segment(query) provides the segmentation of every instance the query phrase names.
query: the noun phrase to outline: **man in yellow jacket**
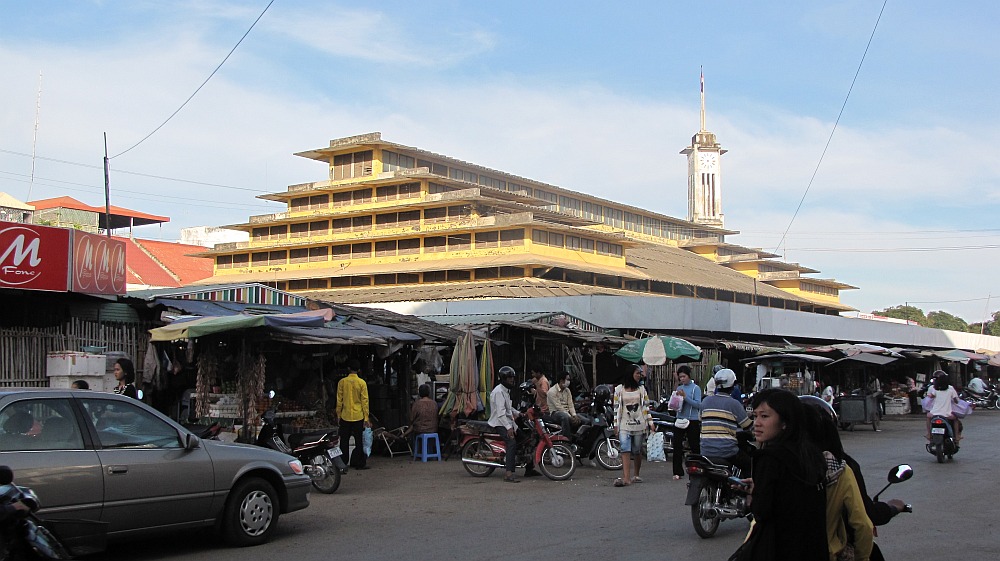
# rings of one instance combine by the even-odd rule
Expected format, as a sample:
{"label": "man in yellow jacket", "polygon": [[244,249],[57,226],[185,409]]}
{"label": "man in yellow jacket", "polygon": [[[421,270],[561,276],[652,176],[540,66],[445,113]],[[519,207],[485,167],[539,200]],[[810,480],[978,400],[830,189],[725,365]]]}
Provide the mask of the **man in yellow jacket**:
{"label": "man in yellow jacket", "polygon": [[369,420],[369,396],[366,382],[357,375],[361,365],[357,359],[350,359],[348,363],[349,374],[338,382],[337,390],[336,413],[339,420],[339,426],[340,444],[343,457],[348,459],[349,449],[349,440],[353,435],[355,442],[355,450],[348,463],[350,467],[361,470],[367,469],[362,437],[364,428],[371,426]]}

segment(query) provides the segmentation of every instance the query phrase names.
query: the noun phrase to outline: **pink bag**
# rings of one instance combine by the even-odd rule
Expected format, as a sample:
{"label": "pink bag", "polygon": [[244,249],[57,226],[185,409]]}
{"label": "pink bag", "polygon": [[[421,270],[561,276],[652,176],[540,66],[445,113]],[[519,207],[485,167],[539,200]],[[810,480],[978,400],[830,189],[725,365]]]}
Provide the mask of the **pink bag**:
{"label": "pink bag", "polygon": [[675,391],[672,394],[668,402],[668,409],[674,411],[679,411],[683,405],[684,400],[682,396]]}

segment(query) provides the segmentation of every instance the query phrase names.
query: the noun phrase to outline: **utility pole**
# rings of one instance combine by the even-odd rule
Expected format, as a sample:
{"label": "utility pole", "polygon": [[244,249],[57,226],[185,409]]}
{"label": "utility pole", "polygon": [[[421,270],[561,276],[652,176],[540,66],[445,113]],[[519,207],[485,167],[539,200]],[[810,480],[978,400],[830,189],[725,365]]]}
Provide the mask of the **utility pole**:
{"label": "utility pole", "polygon": [[106,211],[106,233],[109,238],[111,237],[111,224],[110,201],[109,167],[109,160],[108,156],[106,132],[104,134],[104,146],[105,150],[104,163],[105,193]]}

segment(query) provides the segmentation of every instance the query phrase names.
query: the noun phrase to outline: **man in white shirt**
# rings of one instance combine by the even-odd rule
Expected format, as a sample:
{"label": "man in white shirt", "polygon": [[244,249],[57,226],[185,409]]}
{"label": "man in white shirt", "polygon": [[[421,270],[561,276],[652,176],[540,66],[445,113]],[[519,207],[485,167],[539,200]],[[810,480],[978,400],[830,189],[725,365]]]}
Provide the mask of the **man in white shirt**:
{"label": "man in white shirt", "polygon": [[498,433],[502,435],[505,445],[505,470],[504,481],[516,483],[521,481],[515,477],[514,471],[516,463],[516,430],[515,419],[518,414],[513,408],[510,396],[510,390],[514,387],[516,374],[513,368],[505,366],[499,369],[498,374],[499,382],[490,395],[491,414],[488,423]]}
{"label": "man in white shirt", "polygon": [[986,393],[985,385],[982,379],[977,375],[967,384],[966,389],[976,394],[981,395]]}
{"label": "man in white shirt", "polygon": [[562,435],[572,439],[571,425],[579,423],[569,385],[569,373],[563,372],[557,376],[556,384],[549,389],[547,396],[548,409],[553,420],[562,424]]}

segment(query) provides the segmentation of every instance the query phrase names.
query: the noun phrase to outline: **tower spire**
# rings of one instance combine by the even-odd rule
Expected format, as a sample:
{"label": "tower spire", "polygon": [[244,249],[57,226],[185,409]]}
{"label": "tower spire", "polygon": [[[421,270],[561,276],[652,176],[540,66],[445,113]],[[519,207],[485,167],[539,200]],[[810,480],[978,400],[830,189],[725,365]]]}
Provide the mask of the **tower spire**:
{"label": "tower spire", "polygon": [[706,131],[705,112],[705,85],[704,78],[703,67],[700,67],[701,71],[700,76],[700,94],[701,100],[700,117],[700,131]]}

